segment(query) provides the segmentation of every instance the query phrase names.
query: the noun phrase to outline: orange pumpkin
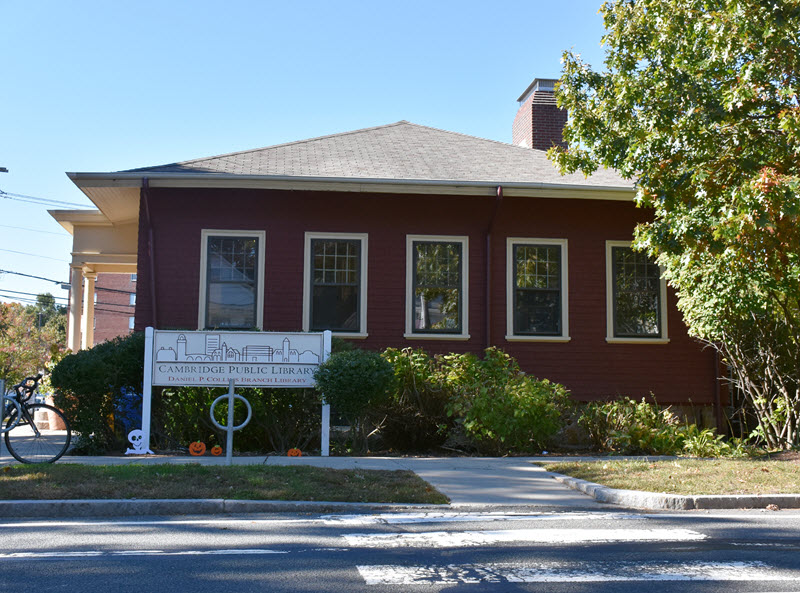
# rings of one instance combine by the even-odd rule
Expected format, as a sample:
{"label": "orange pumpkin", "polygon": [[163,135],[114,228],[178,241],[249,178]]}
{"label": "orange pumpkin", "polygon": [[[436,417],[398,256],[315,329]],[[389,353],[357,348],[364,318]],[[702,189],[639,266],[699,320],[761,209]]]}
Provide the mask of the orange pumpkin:
{"label": "orange pumpkin", "polygon": [[205,454],[206,448],[205,444],[198,441],[190,443],[189,447],[189,451],[191,455],[196,456],[201,456]]}
{"label": "orange pumpkin", "polygon": [[217,445],[212,448],[211,449],[210,451],[213,456],[219,456],[222,454],[223,450],[221,446]]}
{"label": "orange pumpkin", "polygon": [[287,456],[293,457],[295,456],[299,457],[303,455],[300,449],[296,448],[292,448],[287,452]]}

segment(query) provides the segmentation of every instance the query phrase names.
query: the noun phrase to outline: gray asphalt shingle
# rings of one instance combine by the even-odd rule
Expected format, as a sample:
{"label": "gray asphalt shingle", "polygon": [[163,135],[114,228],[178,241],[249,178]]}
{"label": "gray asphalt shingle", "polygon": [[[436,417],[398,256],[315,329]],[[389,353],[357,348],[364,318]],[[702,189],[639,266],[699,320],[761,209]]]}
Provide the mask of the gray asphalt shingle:
{"label": "gray asphalt shingle", "polygon": [[542,151],[400,121],[392,124],[251,150],[170,164],[127,171],[149,173],[225,174],[232,175],[351,179],[512,183],[538,183],[572,185],[579,187],[607,187],[630,188],[633,184],[610,170],[600,170],[587,179],[581,174],[561,176]]}

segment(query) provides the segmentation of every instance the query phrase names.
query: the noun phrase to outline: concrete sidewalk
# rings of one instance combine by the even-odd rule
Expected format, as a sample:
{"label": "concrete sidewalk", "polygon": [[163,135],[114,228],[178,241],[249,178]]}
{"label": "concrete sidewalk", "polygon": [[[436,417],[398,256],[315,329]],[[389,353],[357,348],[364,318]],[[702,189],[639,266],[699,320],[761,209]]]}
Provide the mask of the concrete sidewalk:
{"label": "concrete sidewalk", "polygon": [[[384,470],[411,470],[450,498],[450,508],[457,510],[509,510],[513,509],[561,511],[612,509],[622,507],[650,510],[672,510],[762,508],[774,505],[782,509],[800,508],[800,495],[728,496],[682,496],[657,493],[617,490],[549,472],[534,462],[594,460],[598,458],[553,457],[472,458],[468,457],[436,458],[408,457],[257,457],[233,457],[233,463],[239,465],[299,465],[345,469]],[[59,516],[182,514],[268,512],[345,512],[429,508],[435,506],[318,502],[219,500],[115,500],[49,501],[0,501],[0,515],[5,516]],[[106,456],[100,457],[66,456],[58,462],[94,465],[189,463],[208,465],[225,465],[225,459],[220,457],[155,456]],[[9,464],[13,459],[0,456],[0,466]]]}
{"label": "concrete sidewalk", "polygon": [[[411,470],[451,499],[451,506],[519,506],[532,506],[570,508],[600,507],[593,499],[554,480],[549,472],[532,462],[542,458],[526,457],[502,458],[461,458],[369,457],[320,457],[255,456],[233,458],[233,463],[239,465],[299,465],[345,469],[386,470]],[[92,465],[196,463],[207,465],[225,465],[225,457],[199,456],[149,456],[64,456],[58,463],[74,463]],[[14,459],[0,456],[0,465],[4,465]]]}

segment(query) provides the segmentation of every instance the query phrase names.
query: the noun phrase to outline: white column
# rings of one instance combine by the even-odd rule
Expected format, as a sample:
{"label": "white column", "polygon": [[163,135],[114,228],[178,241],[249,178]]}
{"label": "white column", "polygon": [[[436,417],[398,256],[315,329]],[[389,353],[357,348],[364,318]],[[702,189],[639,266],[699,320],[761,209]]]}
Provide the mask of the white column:
{"label": "white column", "polygon": [[68,348],[73,352],[77,352],[81,346],[81,329],[83,282],[81,267],[71,267],[71,285],[69,297],[69,327]]}
{"label": "white column", "polygon": [[86,349],[91,348],[93,344],[94,316],[94,301],[96,273],[85,270],[83,271],[84,285],[84,293],[81,348]]}

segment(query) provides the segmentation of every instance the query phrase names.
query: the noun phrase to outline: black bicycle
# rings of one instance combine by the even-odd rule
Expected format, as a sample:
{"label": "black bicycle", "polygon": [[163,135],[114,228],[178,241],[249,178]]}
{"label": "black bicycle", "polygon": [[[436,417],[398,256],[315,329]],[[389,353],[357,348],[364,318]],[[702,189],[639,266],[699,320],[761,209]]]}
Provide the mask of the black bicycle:
{"label": "black bicycle", "polygon": [[36,402],[35,397],[42,374],[26,378],[5,395],[2,424],[6,446],[13,457],[23,463],[52,463],[59,459],[68,449],[71,441],[71,432],[69,423],[61,411],[47,404]]}

